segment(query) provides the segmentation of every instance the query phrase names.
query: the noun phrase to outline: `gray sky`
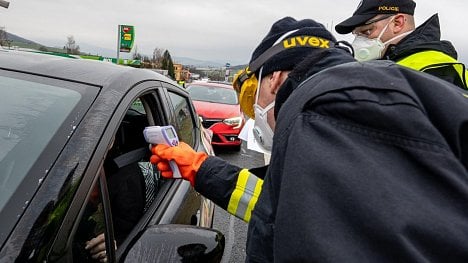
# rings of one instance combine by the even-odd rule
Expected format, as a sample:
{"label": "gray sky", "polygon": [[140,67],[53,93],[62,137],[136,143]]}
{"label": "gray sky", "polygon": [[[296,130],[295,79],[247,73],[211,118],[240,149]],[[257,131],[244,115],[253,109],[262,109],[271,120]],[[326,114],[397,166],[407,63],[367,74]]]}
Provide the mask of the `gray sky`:
{"label": "gray sky", "polygon": [[[332,30],[337,38],[352,41],[352,36],[337,35],[333,26],[351,15],[358,4],[359,0],[314,1],[308,0],[249,0],[228,1],[224,0],[102,0],[11,0],[9,9],[0,8],[0,26],[4,26],[8,32],[21,36],[48,46],[64,46],[68,35],[73,35],[78,45],[82,46],[82,51],[89,52],[83,48],[84,44],[115,50],[117,45],[117,24],[126,24],[135,26],[135,43],[140,53],[150,55],[155,47],[169,50],[173,57],[189,57],[195,59],[228,62],[234,65],[247,63],[254,48],[268,31],[272,23],[285,16],[291,16],[297,19],[310,18],[317,20]],[[421,24],[434,13],[439,13],[442,35],[442,39],[450,40],[457,49],[462,62],[468,63],[468,36],[464,29],[464,17],[468,8],[468,0],[452,0],[443,2],[439,0],[416,0],[417,4],[415,17],[417,25]]]}

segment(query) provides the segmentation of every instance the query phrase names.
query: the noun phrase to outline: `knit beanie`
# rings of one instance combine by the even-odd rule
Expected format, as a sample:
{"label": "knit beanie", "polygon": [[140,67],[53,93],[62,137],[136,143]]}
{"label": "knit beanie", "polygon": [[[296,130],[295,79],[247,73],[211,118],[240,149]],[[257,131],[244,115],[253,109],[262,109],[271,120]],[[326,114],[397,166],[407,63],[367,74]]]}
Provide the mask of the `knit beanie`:
{"label": "knit beanie", "polygon": [[[291,17],[284,17],[273,24],[269,32],[254,51],[248,66],[255,72],[258,78],[260,66],[263,66],[262,73],[262,77],[267,75],[275,71],[285,71],[290,70],[312,52],[320,50],[324,48],[334,47],[336,40],[332,34],[321,24],[311,19],[297,20]],[[273,53],[264,63],[260,64],[256,61],[259,57],[269,53],[265,51],[271,51],[272,46],[276,45],[283,40],[284,45],[277,54]],[[252,64],[259,64],[259,68],[252,68]]]}

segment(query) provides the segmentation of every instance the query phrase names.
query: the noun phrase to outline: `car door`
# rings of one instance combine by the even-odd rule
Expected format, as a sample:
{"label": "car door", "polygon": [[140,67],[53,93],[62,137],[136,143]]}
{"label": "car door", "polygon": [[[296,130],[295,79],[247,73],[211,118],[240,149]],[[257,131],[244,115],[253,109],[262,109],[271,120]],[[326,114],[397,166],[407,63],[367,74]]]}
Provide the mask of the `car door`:
{"label": "car door", "polygon": [[[104,133],[86,174],[83,182],[92,182],[79,187],[88,189],[85,200],[74,200],[72,206],[80,206],[78,214],[70,213],[66,219],[72,222],[68,227],[64,227],[59,234],[49,258],[53,261],[60,260],[86,261],[91,259],[91,255],[86,248],[86,242],[102,234],[105,236],[107,257],[111,262],[115,259],[119,259],[135,237],[149,225],[165,223],[181,223],[185,224],[194,223],[194,217],[200,206],[200,198],[186,182],[180,181],[167,181],[161,178],[157,170],[148,162],[149,154],[148,144],[142,140],[143,136],[142,129],[149,125],[163,125],[167,124],[171,114],[166,97],[162,91],[159,82],[152,81],[140,84],[133,88],[121,101],[109,123],[108,127]],[[106,164],[120,160],[117,170],[126,168],[132,165],[138,169],[127,169],[127,171],[138,175],[126,177],[123,181],[134,186],[142,182],[146,185],[144,196],[137,196],[139,191],[124,193],[129,187],[125,186],[113,192],[109,184],[113,175],[112,169]],[[116,200],[129,200],[143,200],[144,204],[138,218],[130,220],[131,229],[126,228],[124,237],[119,237],[118,228],[123,226],[125,221],[116,219],[116,214],[134,216],[135,211],[117,211],[117,207],[124,204]],[[130,202],[122,209],[133,209],[134,205]],[[124,196],[119,199],[114,198],[115,194]],[[114,248],[117,242],[117,250]]]}
{"label": "car door", "polygon": [[[104,169],[105,157],[109,154],[110,146],[115,140],[115,136],[119,136],[118,131],[120,126],[127,121],[124,118],[127,112],[135,110],[139,105],[132,104],[141,97],[152,98],[155,109],[148,115],[152,123],[161,123],[166,121],[165,113],[161,108],[157,108],[160,102],[157,102],[159,82],[155,81],[151,81],[137,85],[129,90],[129,91],[121,100],[107,126],[106,130],[101,134],[94,135],[101,137],[99,144],[96,149],[83,178],[70,205],[63,224],[58,234],[52,250],[49,253],[49,258],[53,261],[65,258],[68,262],[74,258],[73,247],[78,243],[74,241],[79,238],[79,234],[85,233],[80,228],[80,223],[88,212],[87,209],[91,203],[99,203],[99,209],[106,220],[99,230],[104,231],[109,235],[109,240],[113,238],[113,233],[110,210],[109,193],[103,186],[107,186],[107,180]],[[102,177],[106,183],[105,185],[101,183]],[[139,143],[145,143],[140,141]]]}

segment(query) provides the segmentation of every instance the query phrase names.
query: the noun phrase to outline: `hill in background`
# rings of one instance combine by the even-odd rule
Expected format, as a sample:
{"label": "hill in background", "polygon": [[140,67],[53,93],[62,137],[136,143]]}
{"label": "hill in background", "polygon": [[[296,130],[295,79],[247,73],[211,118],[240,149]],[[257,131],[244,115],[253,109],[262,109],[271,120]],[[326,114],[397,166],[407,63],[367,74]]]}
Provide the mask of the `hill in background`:
{"label": "hill in background", "polygon": [[8,32],[4,32],[6,33],[6,38],[8,39],[10,47],[17,47],[21,48],[38,50],[42,51],[59,52],[64,52],[63,48],[53,47],[49,47],[33,41],[24,38]]}
{"label": "hill in background", "polygon": [[[10,45],[10,46],[14,47],[15,46],[21,48],[38,50],[42,51],[59,52],[64,52],[63,47],[53,47],[44,45],[19,36],[8,32],[5,32]],[[208,68],[220,68],[225,66],[225,63],[218,62],[214,61],[207,61],[185,57],[173,57],[174,62],[180,64],[188,66]],[[90,54],[95,55],[99,55],[105,57],[116,57],[116,51],[114,50],[102,48],[90,45],[83,43],[79,44],[82,53],[88,55]],[[122,57],[126,56],[122,53]]]}

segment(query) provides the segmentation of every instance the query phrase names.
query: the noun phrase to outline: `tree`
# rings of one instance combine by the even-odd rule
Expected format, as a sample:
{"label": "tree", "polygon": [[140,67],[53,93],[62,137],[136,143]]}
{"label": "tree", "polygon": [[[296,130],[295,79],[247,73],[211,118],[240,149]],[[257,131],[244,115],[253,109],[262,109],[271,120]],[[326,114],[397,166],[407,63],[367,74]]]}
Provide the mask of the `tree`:
{"label": "tree", "polygon": [[136,44],[134,49],[133,49],[134,51],[132,55],[132,59],[137,60],[141,60],[142,56],[139,52],[138,54],[138,47]]}
{"label": "tree", "polygon": [[160,68],[162,67],[163,53],[164,50],[160,48],[155,48],[153,51],[153,55],[152,62],[154,66],[154,68]]}
{"label": "tree", "polygon": [[73,36],[71,35],[67,37],[67,43],[64,47],[64,50],[66,50],[66,53],[69,54],[73,54],[77,55],[80,54],[80,47],[77,45],[75,40]]}
{"label": "tree", "polygon": [[0,46],[6,46],[10,47],[11,46],[11,42],[12,41],[8,40],[8,36],[6,31],[4,27],[0,27]]}
{"label": "tree", "polygon": [[170,54],[168,50],[166,50],[163,55],[161,68],[162,69],[168,70],[168,75],[173,79],[175,79],[175,74],[173,62]]}

